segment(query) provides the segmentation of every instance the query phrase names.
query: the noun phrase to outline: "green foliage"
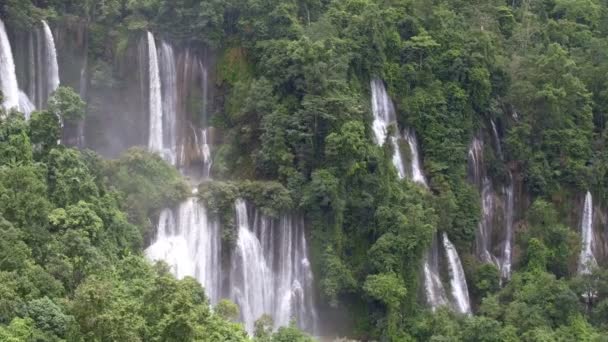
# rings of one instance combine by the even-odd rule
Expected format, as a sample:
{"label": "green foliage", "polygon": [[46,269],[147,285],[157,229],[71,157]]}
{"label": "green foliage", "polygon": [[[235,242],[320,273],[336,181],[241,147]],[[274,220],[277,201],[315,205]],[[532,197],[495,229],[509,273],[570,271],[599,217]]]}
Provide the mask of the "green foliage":
{"label": "green foliage", "polygon": [[63,121],[73,123],[77,122],[85,117],[86,104],[81,100],[79,95],[71,88],[61,86],[52,94],[48,101],[48,110],[62,119]]}
{"label": "green foliage", "polygon": [[234,303],[226,299],[221,299],[215,307],[214,311],[217,315],[226,320],[233,321],[237,320],[239,317],[239,306]]}
{"label": "green foliage", "polygon": [[177,171],[164,161],[156,154],[147,152],[138,148],[133,148],[126,152],[121,158],[109,162],[104,173],[111,185],[119,191],[124,198],[123,208],[128,214],[130,220],[146,230],[150,228],[148,217],[156,210],[172,206],[185,198],[190,191],[188,187]]}
{"label": "green foliage", "polygon": [[58,117],[53,113],[47,110],[43,111],[39,111],[32,113],[30,120],[30,138],[35,147],[35,150],[39,155],[38,159],[40,159],[48,154],[52,148],[56,146],[61,137],[61,126]]}
{"label": "green foliage", "polygon": [[394,309],[398,307],[405,296],[407,292],[404,284],[402,280],[398,278],[398,276],[393,273],[386,273],[384,274],[372,275],[368,276],[364,284],[363,289],[370,297],[381,302],[389,308]]}
{"label": "green foliage", "polygon": [[257,182],[245,181],[239,184],[239,188],[240,196],[250,201],[266,215],[273,217],[277,217],[280,213],[285,212],[293,208],[293,202],[289,192],[286,188],[279,183],[275,182]]}
{"label": "green foliage", "polygon": [[491,264],[484,264],[477,266],[473,273],[471,287],[470,291],[479,298],[483,298],[493,293],[497,292],[500,288],[500,274],[498,270],[495,265]]}
{"label": "green foliage", "polygon": [[27,124],[20,113],[11,112],[8,117],[4,119],[0,119],[0,159],[4,163],[30,162],[32,159],[32,149],[30,139],[28,135],[29,131]]}
{"label": "green foliage", "polygon": [[[56,145],[57,131],[44,132],[44,127],[56,127],[58,121],[53,113],[38,112],[27,125],[20,115],[12,114],[0,122],[2,137],[0,141],[0,183],[0,341],[165,341],[169,340],[196,341],[248,341],[247,336],[240,325],[227,321],[238,316],[238,309],[225,303],[217,313],[212,312],[202,287],[192,278],[177,281],[162,264],[154,267],[140,255],[147,215],[160,208],[180,200],[187,194],[187,188],[178,172],[156,156],[140,150],[132,150],[116,161],[105,161],[88,150],[82,152]],[[137,215],[130,215],[131,223],[123,207],[134,213],[142,213],[143,224]],[[269,191],[265,197],[271,202],[273,191]],[[29,144],[30,133],[36,145]]]}
{"label": "green foliage", "polygon": [[547,269],[558,276],[562,276],[568,274],[568,267],[571,263],[577,257],[580,244],[580,240],[572,230],[560,222],[557,212],[552,204],[541,199],[537,199],[532,205],[528,212],[529,229],[522,237],[522,243],[527,250],[524,260],[526,260],[530,269]]}
{"label": "green foliage", "polygon": [[[224,241],[235,243],[234,200],[242,197],[273,218],[288,210],[301,210],[309,227],[311,260],[322,302],[354,314],[363,340],[566,341],[600,340],[606,335],[608,307],[604,266],[588,275],[571,279],[580,245],[571,208],[581,192],[592,189],[599,208],[608,200],[607,114],[608,33],[606,2],[594,0],[516,1],[331,0],[265,1],[179,0],[33,1],[7,0],[0,8],[0,16],[11,30],[35,26],[43,17],[61,22],[69,18],[86,22],[92,82],[107,90],[121,87],[112,65],[146,29],[181,47],[217,51],[215,110],[211,121],[222,133],[222,143],[214,149],[214,176],[226,181],[200,184],[198,197],[222,223]],[[242,329],[223,318],[235,318],[234,306],[223,303],[211,313],[201,288],[191,279],[177,281],[161,266],[150,268],[138,254],[152,218],[161,208],[174,206],[191,192],[178,173],[157,156],[135,148],[119,159],[107,162],[87,153],[56,146],[62,135],[59,117],[70,124],[83,118],[85,105],[72,89],[59,87],[46,110],[33,113],[29,125],[17,112],[0,113],[0,340],[165,340],[238,341],[247,339]],[[467,179],[467,148],[473,136],[483,136],[486,143],[484,164],[496,190],[514,181],[518,215],[513,278],[501,283],[495,266],[468,262],[467,274],[476,316],[463,317],[442,309],[432,313],[420,309],[420,264],[435,232],[448,232],[464,259],[469,260],[481,210],[478,191]],[[399,179],[391,161],[395,152],[390,143],[378,148],[372,140],[368,79],[382,78],[395,103],[397,127],[414,129],[419,139],[420,155],[430,189]],[[308,341],[293,327],[284,327],[274,334],[267,317],[256,323],[256,341]],[[490,119],[497,124],[502,155],[488,132]],[[190,99],[186,112],[196,112],[196,100]],[[405,160],[410,155],[402,143]]]}

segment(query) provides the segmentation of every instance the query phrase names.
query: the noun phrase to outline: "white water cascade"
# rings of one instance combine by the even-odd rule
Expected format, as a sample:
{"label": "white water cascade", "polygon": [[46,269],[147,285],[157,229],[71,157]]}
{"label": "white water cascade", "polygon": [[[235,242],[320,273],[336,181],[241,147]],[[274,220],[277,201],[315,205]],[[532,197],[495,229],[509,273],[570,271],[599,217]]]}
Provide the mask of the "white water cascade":
{"label": "white water cascade", "polygon": [[411,153],[411,175],[413,181],[417,183],[421,184],[425,187],[428,187],[421,165],[420,160],[417,139],[414,131],[407,128],[404,132],[404,138],[408,143]]}
{"label": "white water cascade", "polygon": [[18,108],[19,104],[19,91],[15,69],[15,66],[12,51],[4,23],[0,19],[0,84],[2,92],[4,96],[3,106],[7,109],[14,108]]}
{"label": "white water cascade", "polygon": [[471,310],[466,280],[460,259],[454,246],[448,238],[447,234],[443,233],[443,244],[445,249],[448,262],[448,267],[450,278],[451,291],[454,303],[454,307],[457,312],[464,314],[470,314]]}
{"label": "white water cascade", "polygon": [[53,35],[51,30],[46,21],[42,20],[43,31],[44,35],[45,49],[45,64],[48,68],[47,75],[46,74],[48,84],[47,89],[47,98],[59,87],[60,83],[59,71],[56,48]]}
{"label": "white water cascade", "polygon": [[[493,183],[487,174],[484,163],[484,142],[476,136],[469,147],[468,156],[469,181],[478,187],[481,197],[481,216],[475,238],[475,253],[480,261],[494,264],[500,271],[502,280],[508,280],[511,274],[512,262],[512,253],[514,234],[514,219],[515,213],[514,182],[511,172],[507,170],[508,184],[501,187],[501,191],[496,191]],[[491,121],[492,133],[498,156],[502,158],[502,153],[497,129],[495,123]],[[495,231],[497,223],[505,226],[502,230]]]}
{"label": "white water cascade", "polygon": [[578,272],[580,274],[590,274],[593,268],[597,266],[597,262],[593,252],[594,239],[593,224],[593,202],[591,193],[589,191],[586,193],[581,222],[582,248],[579,259]]}
{"label": "white water cascade", "polygon": [[198,280],[203,286],[208,297],[213,305],[219,301],[221,294],[221,272],[220,268],[221,248],[220,228],[219,223],[209,218],[206,209],[194,197],[183,202],[175,212],[169,209],[163,210],[160,214],[156,239],[145,251],[146,256],[151,260],[163,260],[170,266],[175,276],[179,278],[190,276]]}
{"label": "white water cascade", "polygon": [[148,31],[147,35],[148,51],[148,57],[149,63],[148,67],[149,79],[149,128],[148,147],[150,151],[160,153],[164,158],[168,157],[164,154],[163,143],[163,119],[162,98],[160,74],[158,60],[156,44],[155,39],[152,33]]}
{"label": "white water cascade", "polygon": [[177,81],[176,62],[172,46],[162,40],[160,50],[158,51],[159,63],[159,73],[161,81],[162,97],[162,118],[163,148],[163,154],[169,163],[176,165],[177,159],[177,101],[178,96],[177,91]]}
{"label": "white water cascade", "polygon": [[233,256],[230,274],[231,291],[230,296],[241,307],[241,317],[248,332],[252,334],[255,321],[265,314],[269,315],[273,318],[275,327],[288,325],[292,317],[296,321],[299,327],[313,333],[316,329],[317,315],[313,301],[312,285],[313,281],[302,220],[292,215],[285,215],[276,221],[254,211],[253,221],[250,221],[246,202],[238,199],[235,205],[239,236]]}
{"label": "white water cascade", "polygon": [[475,137],[470,145],[468,153],[468,158],[470,177],[471,182],[477,186],[481,195],[481,216],[475,238],[475,248],[476,254],[481,261],[488,263],[495,263],[498,267],[498,263],[491,252],[491,244],[494,215],[494,202],[495,196],[491,181],[487,176],[484,167],[483,150],[484,146],[481,139]]}
{"label": "white water cascade", "polygon": [[209,178],[211,174],[211,168],[213,164],[211,154],[211,150],[209,140],[209,131],[208,127],[201,130],[201,140],[200,145],[201,145],[200,149],[202,154],[203,164],[203,178]]}
{"label": "white water cascade", "polygon": [[423,267],[424,287],[427,303],[433,311],[442,306],[447,306],[449,302],[447,298],[444,286],[439,275],[439,248],[436,236],[432,242],[431,247],[425,257]]}
{"label": "white water cascade", "polygon": [[399,144],[399,135],[393,103],[387,93],[383,82],[378,79],[371,79],[372,103],[372,111],[374,116],[373,127],[376,143],[381,146],[385,143],[388,133],[388,128],[394,124],[395,132],[391,139],[391,143],[393,146],[393,163],[398,172],[399,178],[403,179],[406,175],[405,167],[403,162]]}
{"label": "white water cascade", "polygon": [[35,108],[25,93],[19,90],[14,60],[12,50],[5,26],[2,20],[0,20],[0,89],[3,93],[4,99],[2,104],[4,108],[8,110],[14,108],[24,113],[27,119]]}
{"label": "white water cascade", "polygon": [[[405,129],[401,137],[398,132],[394,106],[386,90],[383,82],[378,79],[372,79],[371,83],[372,97],[372,110],[374,115],[373,128],[377,145],[383,145],[388,135],[388,127],[394,125],[397,131],[396,135],[391,137],[391,143],[393,144],[394,152],[392,161],[401,179],[410,176],[411,180],[428,188],[427,182],[421,166],[417,139],[414,131],[410,129]],[[427,304],[434,310],[441,306],[446,306],[449,302],[440,276],[439,257],[439,246],[435,238],[424,260],[423,267],[424,288]],[[444,234],[444,245],[448,259],[448,264],[450,271],[450,281],[452,285],[454,306],[458,312],[466,313],[470,312],[470,307],[466,282],[460,261],[456,250]],[[405,139],[410,149],[410,165],[408,174],[400,151],[399,139]]]}
{"label": "white water cascade", "polygon": [[504,241],[502,257],[500,263],[501,278],[506,280],[510,279],[512,270],[512,249],[514,234],[514,184],[511,173],[509,171],[509,185],[504,188],[505,200],[506,200],[504,213],[505,221],[505,241]]}

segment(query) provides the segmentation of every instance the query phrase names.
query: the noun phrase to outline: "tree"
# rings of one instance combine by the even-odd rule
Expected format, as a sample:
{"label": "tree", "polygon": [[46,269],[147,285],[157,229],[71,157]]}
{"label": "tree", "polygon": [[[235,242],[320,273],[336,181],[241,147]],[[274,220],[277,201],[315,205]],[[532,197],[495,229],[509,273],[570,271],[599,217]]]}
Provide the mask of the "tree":
{"label": "tree", "polygon": [[57,142],[61,139],[61,128],[59,120],[57,116],[48,110],[43,111],[37,111],[32,114],[30,120],[30,138],[35,147],[35,151],[38,152],[38,159],[42,159],[41,157],[47,155],[52,148],[57,146]]}
{"label": "tree", "polygon": [[71,123],[75,123],[84,118],[86,111],[86,104],[81,99],[79,95],[71,88],[63,86],[60,86],[51,96],[48,101],[48,111],[54,114],[63,121]]}

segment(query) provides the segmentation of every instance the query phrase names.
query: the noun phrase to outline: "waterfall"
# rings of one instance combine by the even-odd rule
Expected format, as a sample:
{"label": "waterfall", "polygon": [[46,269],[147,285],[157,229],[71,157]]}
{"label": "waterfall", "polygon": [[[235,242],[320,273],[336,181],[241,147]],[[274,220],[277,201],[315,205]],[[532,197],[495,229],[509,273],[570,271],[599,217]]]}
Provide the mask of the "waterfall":
{"label": "waterfall", "polygon": [[412,180],[417,183],[421,184],[426,187],[428,187],[420,162],[417,139],[414,131],[410,129],[406,129],[404,132],[404,138],[408,143],[411,153],[411,170]]}
{"label": "waterfall", "polygon": [[513,177],[509,171],[509,185],[504,188],[505,199],[506,201],[504,213],[505,221],[505,239],[503,247],[503,253],[500,265],[501,277],[506,280],[510,279],[512,267],[512,249],[514,230],[513,217],[514,219],[514,188]]}
{"label": "waterfall", "polygon": [[253,221],[249,220],[247,205],[243,200],[237,200],[235,205],[239,237],[234,253],[230,272],[231,298],[241,307],[241,317],[248,332],[253,333],[254,322],[264,314],[268,314],[273,318],[275,327],[288,325],[292,317],[301,328],[311,332],[315,332],[317,316],[314,305],[312,289],[313,279],[307,254],[307,247],[302,220],[290,215],[284,215],[278,220],[271,219],[254,211]]}
{"label": "waterfall", "polygon": [[212,303],[217,303],[221,297],[221,280],[220,275],[221,243],[219,222],[209,219],[205,208],[193,197],[182,203],[176,211],[176,218],[172,210],[166,209],[160,213],[156,237],[154,241],[145,251],[146,256],[151,260],[163,260],[168,264],[176,277],[181,278],[188,276],[196,278],[205,289],[207,295]]}
{"label": "waterfall", "polygon": [[20,93],[17,80],[14,61],[12,51],[4,23],[0,19],[0,84],[2,92],[4,96],[3,107],[8,110],[12,108],[16,108],[19,109],[20,97]]}
{"label": "waterfall", "polygon": [[498,155],[501,160],[504,159],[501,144],[500,139],[496,125],[494,121],[490,120],[492,131],[492,136],[493,136],[496,147],[496,151]]}
{"label": "waterfall", "polygon": [[[382,81],[378,79],[371,79],[372,101],[372,110],[374,117],[373,126],[372,126],[375,136],[376,143],[381,146],[385,143],[388,133],[389,126],[393,125],[397,126],[394,106],[386,91],[385,87]],[[391,143],[394,149],[392,161],[396,169],[397,169],[399,178],[402,179],[406,177],[405,169],[400,150],[399,142],[398,129],[397,129],[393,137],[391,137]]]}
{"label": "waterfall", "polygon": [[[481,218],[478,224],[475,241],[476,255],[483,262],[495,264],[499,268],[502,280],[508,280],[511,274],[512,262],[512,249],[514,234],[514,218],[515,214],[514,207],[514,182],[511,172],[507,170],[508,178],[508,184],[501,187],[501,192],[496,192],[494,186],[485,169],[483,152],[484,146],[483,141],[476,136],[470,145],[468,153],[468,165],[469,181],[479,189],[481,197]],[[494,122],[490,120],[492,133],[498,156],[503,158],[498,131]],[[493,246],[494,228],[496,222],[501,222],[505,225],[501,235],[501,242]],[[491,251],[496,250],[496,257]],[[496,218],[502,218],[502,221],[497,221]]]}
{"label": "waterfall", "polygon": [[457,251],[449,239],[446,233],[443,233],[443,244],[446,252],[448,263],[448,267],[450,278],[451,291],[454,302],[455,309],[459,312],[465,314],[470,314],[471,311],[467,285],[463,269]]}
{"label": "waterfall", "polygon": [[485,176],[482,181],[481,198],[481,217],[475,239],[476,251],[477,255],[483,262],[496,264],[496,260],[490,251],[492,243],[492,237],[494,214],[494,193],[491,181]]}
{"label": "waterfall", "polygon": [[217,303],[222,298],[231,298],[240,308],[241,320],[249,333],[253,333],[255,321],[265,314],[270,315],[274,321],[275,328],[288,325],[291,319],[295,319],[299,327],[310,332],[316,332],[317,315],[314,303],[313,278],[309,260],[303,220],[296,215],[283,215],[278,219],[269,218],[253,208],[251,218],[246,202],[240,199],[235,202],[235,209],[238,237],[235,248],[231,252],[229,270],[222,269],[221,230],[219,223],[209,218],[205,208],[193,197],[181,204],[177,210],[165,209],[159,215],[156,237],[145,253],[149,260],[163,260],[170,266],[173,274],[179,278],[190,276],[196,278],[203,286],[212,304]]}
{"label": "waterfall", "polygon": [[386,139],[388,126],[392,124],[396,121],[393,103],[389,97],[382,81],[378,79],[371,79],[372,101],[372,109],[374,116],[373,126],[376,142],[379,145],[383,145]]}
{"label": "waterfall", "polygon": [[177,152],[176,154],[177,138],[177,133],[176,129],[177,121],[177,82],[176,63],[173,48],[167,42],[161,41],[161,48],[158,53],[160,59],[159,64],[159,72],[161,81],[162,95],[162,116],[163,150],[167,161],[176,166]]}
{"label": "waterfall", "polygon": [[230,278],[232,282],[236,282],[232,287],[232,292],[231,296],[235,302],[239,305],[241,312],[241,317],[249,333],[253,333],[254,322],[265,313],[269,314],[273,312],[273,304],[272,300],[274,296],[271,279],[271,271],[265,259],[260,241],[256,237],[254,233],[249,229],[249,223],[245,201],[237,200],[236,205],[236,214],[238,230],[238,240],[232,265]]}
{"label": "waterfall", "polygon": [[149,67],[148,69],[149,77],[149,131],[148,146],[151,151],[160,153],[165,157],[163,153],[163,116],[160,73],[155,39],[152,33],[148,31],[147,35]]}
{"label": "waterfall", "polygon": [[592,270],[597,264],[593,251],[594,240],[593,223],[593,202],[591,193],[589,191],[586,193],[582,216],[581,223],[582,247],[580,254],[578,269],[578,274],[590,274]]}
{"label": "waterfall", "polygon": [[44,62],[47,68],[47,90],[46,99],[58,88],[60,84],[59,71],[56,48],[52,32],[46,21],[42,20],[42,24],[44,36],[45,48],[45,60]]}
{"label": "waterfall", "polygon": [[476,255],[484,262],[493,262],[493,258],[490,252],[494,208],[494,194],[491,181],[486,175],[483,163],[483,142],[478,138],[474,138],[469,148],[468,155],[469,177],[471,182],[477,185],[481,194],[481,216],[476,233],[475,240]]}
{"label": "waterfall", "polygon": [[211,152],[208,135],[209,133],[208,127],[201,130],[201,145],[200,149],[202,154],[203,162],[203,178],[210,178],[211,174],[211,168],[213,163],[211,155]]}
{"label": "waterfall", "polygon": [[427,303],[433,311],[439,307],[446,306],[448,302],[443,284],[439,275],[439,249],[436,237],[432,241],[431,247],[427,252],[425,257],[423,266],[424,286]]}

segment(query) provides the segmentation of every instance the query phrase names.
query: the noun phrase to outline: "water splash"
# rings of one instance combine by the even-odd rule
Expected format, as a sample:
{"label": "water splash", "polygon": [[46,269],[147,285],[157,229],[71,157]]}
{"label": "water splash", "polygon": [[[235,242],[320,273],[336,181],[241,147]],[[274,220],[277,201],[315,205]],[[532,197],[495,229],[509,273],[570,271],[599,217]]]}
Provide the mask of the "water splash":
{"label": "water splash", "polygon": [[450,275],[451,292],[454,302],[455,310],[460,313],[466,314],[470,314],[471,310],[467,284],[461,262],[455,247],[448,238],[447,234],[443,232],[443,244],[446,252],[448,263],[448,268]]}
{"label": "water splash", "polygon": [[581,222],[582,247],[579,260],[578,271],[579,274],[590,274],[593,268],[597,266],[597,262],[593,252],[593,247],[595,240],[593,229],[593,202],[591,193],[589,191],[586,193]]}

